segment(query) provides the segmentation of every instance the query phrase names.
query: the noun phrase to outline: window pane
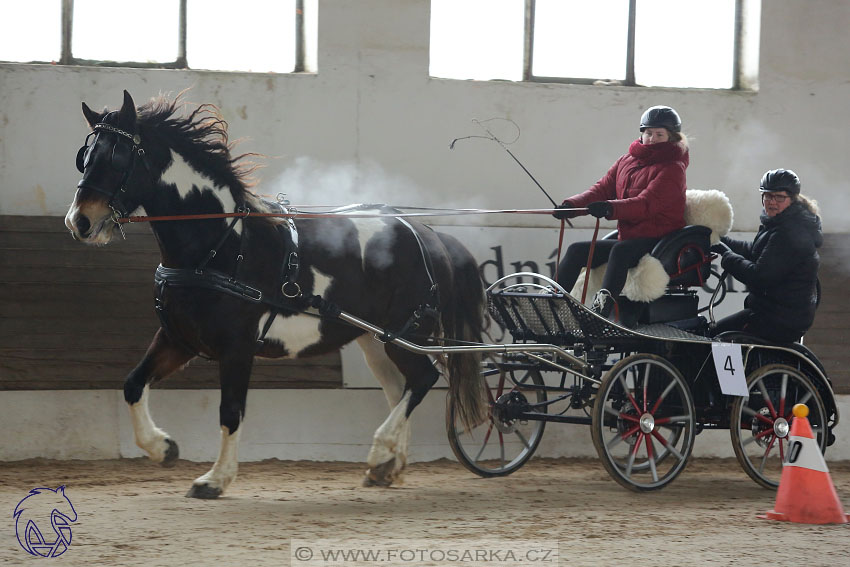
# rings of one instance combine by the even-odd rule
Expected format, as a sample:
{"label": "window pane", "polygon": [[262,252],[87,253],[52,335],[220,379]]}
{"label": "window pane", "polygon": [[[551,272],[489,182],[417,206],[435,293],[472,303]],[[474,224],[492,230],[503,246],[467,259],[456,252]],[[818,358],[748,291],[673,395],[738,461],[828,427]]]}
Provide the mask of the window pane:
{"label": "window pane", "polygon": [[641,85],[655,86],[717,88],[729,89],[733,84],[735,0],[637,0],[636,16],[635,73],[636,82]]}
{"label": "window pane", "polygon": [[61,0],[30,0],[26,2],[15,2],[13,7],[5,6],[0,21],[0,60],[17,62],[38,61],[47,62],[59,60],[61,55]]}
{"label": "window pane", "polygon": [[537,0],[535,9],[533,61],[532,74],[537,76],[625,80],[627,49],[629,0],[596,0],[592,2],[573,0]]}
{"label": "window pane", "polygon": [[149,0],[137,1],[123,0],[119,2],[112,0],[74,0],[72,51],[74,58],[120,62],[153,62],[162,63],[176,61],[178,52],[178,34],[179,0]]}
{"label": "window pane", "polygon": [[[187,7],[187,58],[189,67],[195,69],[205,69],[260,72],[292,72],[295,66],[295,0],[240,0],[236,2],[224,0],[189,0]],[[309,9],[310,3],[306,3],[305,9]]]}
{"label": "window pane", "polygon": [[486,80],[491,79],[522,80],[524,30],[524,0],[431,0],[430,58],[430,74],[435,77]]}

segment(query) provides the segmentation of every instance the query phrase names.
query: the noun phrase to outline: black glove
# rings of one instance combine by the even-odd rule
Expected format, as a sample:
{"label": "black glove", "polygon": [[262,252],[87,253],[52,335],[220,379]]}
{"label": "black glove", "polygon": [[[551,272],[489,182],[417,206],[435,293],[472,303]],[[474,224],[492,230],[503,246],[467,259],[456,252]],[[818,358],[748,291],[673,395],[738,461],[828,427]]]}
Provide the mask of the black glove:
{"label": "black glove", "polygon": [[721,241],[716,244],[712,245],[710,249],[712,253],[713,252],[722,256],[724,254],[732,251],[726,244]]}
{"label": "black glove", "polygon": [[561,205],[557,206],[555,212],[552,213],[552,216],[560,220],[565,220],[588,214],[583,210],[563,210],[566,209],[574,209],[575,207],[566,199]]}
{"label": "black glove", "polygon": [[589,214],[597,218],[601,218],[610,216],[613,212],[613,207],[610,202],[606,201],[600,201],[596,202],[590,203],[587,207]]}
{"label": "black glove", "polygon": [[721,260],[721,267],[726,270],[729,270],[731,265],[732,266],[736,265],[743,257],[737,254],[730,250],[728,250],[722,255]]}

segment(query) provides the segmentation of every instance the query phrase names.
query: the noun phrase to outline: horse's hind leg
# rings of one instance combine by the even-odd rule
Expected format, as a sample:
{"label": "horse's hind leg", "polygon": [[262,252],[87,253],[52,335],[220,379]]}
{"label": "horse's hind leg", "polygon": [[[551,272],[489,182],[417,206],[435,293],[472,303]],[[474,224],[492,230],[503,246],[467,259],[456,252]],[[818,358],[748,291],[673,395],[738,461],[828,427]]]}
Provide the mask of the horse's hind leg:
{"label": "horse's hind leg", "polygon": [[410,353],[393,346],[380,344],[369,338],[363,337],[357,341],[363,349],[368,363],[383,387],[391,408],[391,413],[374,434],[372,447],[367,458],[368,469],[364,481],[364,486],[388,486],[397,481],[406,465],[410,433],[410,414],[438,378],[439,374],[427,357]]}
{"label": "horse's hind leg", "polygon": [[219,363],[221,386],[220,414],[221,440],[219,456],[211,469],[206,473],[194,481],[186,496],[195,498],[212,499],[219,497],[236,477],[238,469],[238,443],[241,431],[239,427],[244,417],[248,387],[253,361],[253,350],[249,355],[221,359]]}
{"label": "horse's hind leg", "polygon": [[166,376],[190,361],[194,356],[183,349],[171,343],[161,328],[156,334],[144,357],[125,379],[124,390],[125,401],[128,403],[137,446],[144,450],[153,461],[165,466],[173,466],[179,454],[178,446],[166,432],[156,426],[151,417],[148,408],[149,384]]}

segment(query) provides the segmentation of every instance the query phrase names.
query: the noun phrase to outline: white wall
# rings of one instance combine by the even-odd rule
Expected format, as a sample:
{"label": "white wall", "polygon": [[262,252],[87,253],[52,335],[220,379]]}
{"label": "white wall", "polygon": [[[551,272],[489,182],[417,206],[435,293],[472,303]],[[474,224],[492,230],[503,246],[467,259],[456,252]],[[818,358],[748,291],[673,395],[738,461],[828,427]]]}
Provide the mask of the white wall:
{"label": "white wall", "polygon": [[[249,392],[246,419],[242,425],[239,452],[240,461],[255,461],[268,459],[365,462],[373,433],[388,413],[384,396],[377,390],[348,389],[344,390],[253,390]],[[0,444],[0,462],[32,458],[69,459],[101,459],[145,456],[135,445],[127,409],[121,391],[29,392],[4,392],[0,404],[0,422],[6,442]],[[201,390],[152,390],[150,398],[151,414],[158,425],[170,434],[179,446],[181,458],[201,462],[215,461],[219,451],[218,392]],[[409,456],[411,463],[454,457],[446,439],[444,415],[446,389],[434,389],[412,415],[412,434]],[[596,457],[588,426],[549,423],[536,453],[536,457]],[[706,431],[696,437],[694,456],[733,458],[734,454],[728,430]],[[825,457],[829,462],[850,460],[850,441],[846,419],[850,412],[850,396],[838,396],[839,410],[846,420],[839,426],[836,443],[827,449]]]}
{"label": "white wall", "polygon": [[[482,140],[460,142],[452,152],[448,147],[452,138],[479,133],[470,120],[506,116],[521,126],[523,135],[511,148],[558,201],[593,184],[638,135],[637,126],[641,111],[654,104],[671,104],[681,113],[692,147],[689,186],[725,190],[736,208],[736,231],[755,231],[760,204],[755,188],[763,172],[774,167],[792,167],[802,178],[805,191],[821,201],[826,232],[850,232],[845,195],[850,195],[849,135],[850,65],[850,2],[843,0],[773,0],[762,2],[759,92],[737,92],[445,80],[428,78],[429,1],[425,0],[330,0],[320,2],[318,75],[274,75],[0,64],[0,215],[65,215],[79,176],[72,161],[87,131],[80,112],[81,100],[95,108],[119,106],[124,88],[140,103],[160,93],[176,93],[190,86],[185,101],[217,104],[230,126],[231,139],[245,138],[238,149],[267,155],[258,191],[270,195],[285,190],[294,204],[336,204],[371,201],[404,205],[491,208],[546,207],[547,200],[499,146]],[[20,442],[0,447],[0,459],[33,457],[98,457],[134,454],[120,392],[4,392],[0,398],[0,426]],[[244,458],[329,458],[328,447],[368,443],[383,407],[381,393],[345,390],[339,392],[283,391],[249,398],[249,418],[261,432],[269,415],[281,410],[266,406],[271,398],[295,410],[315,401],[340,413],[335,417],[311,414],[308,429],[302,417],[267,424],[279,440],[296,432],[311,440],[312,450],[288,445],[251,449],[251,427],[246,427]],[[550,216],[511,216],[463,217],[463,225],[538,227],[521,238],[529,252],[512,251],[511,261],[536,258],[544,265],[558,238]],[[176,428],[204,440],[194,454],[184,442],[184,455],[204,461],[216,457],[217,420],[188,413]],[[169,403],[215,413],[217,392],[160,393],[165,421]],[[447,450],[442,431],[442,417],[419,409],[415,422],[436,436],[421,442],[440,449],[423,449],[421,455],[442,456]],[[53,436],[78,423],[76,415],[98,416],[97,434]],[[345,383],[357,387],[368,381],[347,356]],[[471,244],[480,262],[489,258],[489,229],[481,229],[482,240]],[[354,449],[333,449],[334,458],[363,458],[365,444]],[[689,49],[686,36],[670,49]],[[340,419],[357,424],[349,429],[339,427]],[[584,236],[568,232],[568,242]],[[552,446],[552,455],[568,450]]]}
{"label": "white wall", "polygon": [[[782,166],[797,170],[805,189],[826,205],[823,217],[827,232],[850,231],[850,221],[844,213],[844,195],[850,194],[848,111],[850,64],[850,3],[845,0],[780,0],[763,2],[759,93],[444,80],[428,78],[429,3],[425,0],[337,0],[320,2],[319,74],[306,76],[15,65],[0,65],[0,214],[64,215],[78,177],[72,161],[86,131],[79,109],[81,100],[95,108],[119,106],[125,88],[140,102],[158,94],[192,88],[185,100],[218,104],[230,124],[232,138],[248,138],[239,148],[269,155],[259,191],[274,194],[283,173],[292,170],[298,157],[309,157],[313,164],[328,166],[306,178],[312,182],[342,163],[379,166],[395,184],[391,187],[368,175],[356,194],[333,195],[332,187],[315,188],[315,182],[290,187],[294,203],[318,204],[369,200],[430,206],[460,205],[513,208],[547,205],[543,196],[499,147],[486,141],[465,141],[449,152],[448,143],[457,136],[476,133],[471,118],[509,117],[522,127],[522,136],[512,149],[556,197],[563,197],[593,184],[636,136],[641,111],[652,104],[670,104],[679,110],[692,143],[691,187],[725,189],[736,204],[738,230],[754,230],[759,204],[754,189],[764,170]],[[483,224],[552,224],[547,217],[474,218]],[[672,49],[688,49],[687,38],[681,38]]]}

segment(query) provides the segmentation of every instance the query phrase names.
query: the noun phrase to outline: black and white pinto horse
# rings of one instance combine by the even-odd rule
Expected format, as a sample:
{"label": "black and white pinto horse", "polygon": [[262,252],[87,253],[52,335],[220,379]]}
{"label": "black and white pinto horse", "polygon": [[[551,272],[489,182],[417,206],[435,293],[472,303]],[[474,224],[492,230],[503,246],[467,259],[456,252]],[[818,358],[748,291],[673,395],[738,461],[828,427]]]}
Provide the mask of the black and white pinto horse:
{"label": "black and white pinto horse", "polygon": [[[390,331],[417,328],[409,341],[421,344],[481,341],[484,312],[482,286],[474,258],[455,238],[395,217],[357,218],[340,214],[332,218],[289,218],[270,216],[284,210],[250,192],[247,181],[252,169],[245,156],[232,157],[225,123],[212,105],[201,105],[182,117],[177,101],[159,97],[138,108],[125,90],[121,110],[97,113],[82,103],[83,115],[92,129],[78,155],[77,166],[83,174],[65,221],[75,238],[89,245],[106,245],[121,229],[118,221],[141,207],[149,217],[208,215],[212,218],[150,222],[162,256],[155,278],[156,309],[162,323],[140,363],[127,375],[124,388],[137,444],[156,462],[172,466],[179,455],[176,442],[153,422],[148,409],[149,387],[200,355],[219,362],[221,450],[211,470],[194,481],[187,497],[217,498],[238,474],[237,450],[254,356],[302,358],[329,352],[356,340],[389,401],[390,414],[374,434],[364,485],[389,486],[405,468],[410,433],[409,416],[440,376],[437,367],[444,369],[461,416],[468,423],[480,422],[487,411],[477,355],[469,353],[432,357],[401,348],[385,337],[383,342],[333,316],[335,308]],[[430,310],[435,316],[413,316]],[[224,219],[221,213],[241,213]]]}

